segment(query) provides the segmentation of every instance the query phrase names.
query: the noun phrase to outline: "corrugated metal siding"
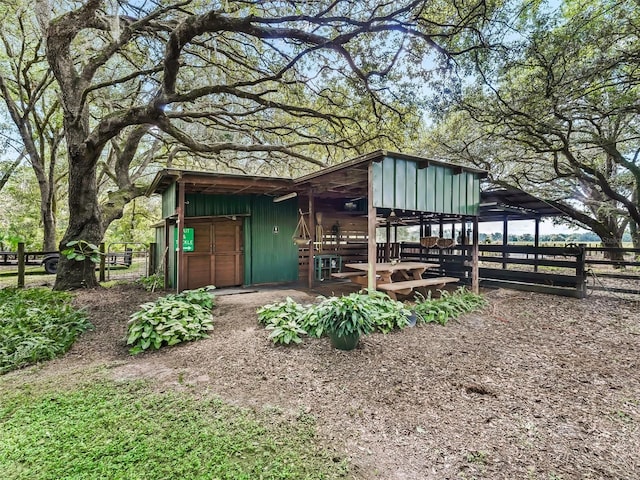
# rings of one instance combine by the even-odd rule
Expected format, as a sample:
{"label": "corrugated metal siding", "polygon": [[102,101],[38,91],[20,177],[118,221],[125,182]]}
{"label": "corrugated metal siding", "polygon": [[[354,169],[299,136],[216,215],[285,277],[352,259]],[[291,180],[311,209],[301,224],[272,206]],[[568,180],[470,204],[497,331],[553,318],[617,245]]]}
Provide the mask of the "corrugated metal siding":
{"label": "corrugated metal siding", "polygon": [[170,242],[168,254],[168,283],[167,287],[171,288],[176,286],[177,273],[176,269],[177,259],[177,255],[174,247],[174,243],[177,230],[175,225],[169,225],[169,242]]}
{"label": "corrugated metal siding", "polygon": [[165,226],[161,226],[155,228],[155,259],[153,267],[153,272],[157,272],[159,268],[163,263],[163,257],[165,249]]}
{"label": "corrugated metal siding", "polygon": [[[185,217],[199,217],[229,215],[246,215],[243,225],[244,271],[244,284],[251,284],[296,281],[298,277],[298,251],[292,240],[298,219],[297,199],[273,204],[272,197],[243,195],[236,196],[195,194],[185,196]],[[175,285],[176,277],[176,256],[171,245],[169,259],[169,275],[170,287]],[[170,238],[173,239],[176,230],[173,225],[170,229]],[[274,226],[278,226],[278,234],[274,233]]]}
{"label": "corrugated metal siding", "polygon": [[232,215],[251,214],[251,195],[215,195],[193,194],[189,194],[185,196],[185,217],[205,216]]}
{"label": "corrugated metal siding", "polygon": [[454,168],[441,165],[431,165],[423,168],[415,161],[385,157],[382,161],[373,163],[373,198],[374,207],[462,215],[477,215],[479,199],[479,178],[477,174],[470,172],[454,173]]}
{"label": "corrugated metal siding", "polygon": [[162,218],[166,218],[174,214],[177,204],[176,183],[172,183],[162,194]]}
{"label": "corrugated metal siding", "polygon": [[[244,278],[246,282],[256,284],[263,283],[297,281],[298,277],[298,249],[292,240],[298,221],[298,209],[297,198],[274,204],[271,197],[255,196],[252,200],[249,234],[245,233],[245,273],[249,272],[250,276]],[[278,233],[274,233],[274,227],[278,227]]]}

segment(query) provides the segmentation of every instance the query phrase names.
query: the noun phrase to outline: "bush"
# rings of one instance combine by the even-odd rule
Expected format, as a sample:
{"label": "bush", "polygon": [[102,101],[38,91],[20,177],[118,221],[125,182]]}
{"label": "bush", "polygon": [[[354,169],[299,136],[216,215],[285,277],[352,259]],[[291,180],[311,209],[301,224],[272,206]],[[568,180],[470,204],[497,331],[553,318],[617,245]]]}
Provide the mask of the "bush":
{"label": "bush", "polygon": [[145,290],[153,292],[156,288],[162,290],[164,287],[164,274],[160,273],[156,273],[139,279],[137,281]]}
{"label": "bush", "polygon": [[356,293],[340,297],[318,297],[320,303],[313,305],[300,305],[289,297],[283,302],[266,305],[258,309],[258,321],[272,331],[269,337],[276,343],[287,344],[301,342],[304,335],[319,337],[330,330],[340,333],[351,333],[356,331],[362,334],[366,334],[376,330],[386,334],[396,328],[403,328],[408,325],[408,317],[411,312],[400,302],[393,300],[386,294],[374,291],[369,293]]}
{"label": "bush", "polygon": [[373,316],[373,324],[376,330],[382,333],[388,333],[395,329],[401,329],[405,327],[409,324],[408,318],[411,314],[410,310],[406,308],[402,302],[391,299],[387,294],[377,291],[367,293],[365,301],[370,305]]}
{"label": "bush", "polygon": [[71,305],[71,295],[65,292],[55,292],[44,289],[21,289],[10,288],[0,290],[0,374],[29,364],[52,359],[65,353],[72,345],[80,333],[92,328],[84,311],[76,309]]}
{"label": "bush", "polygon": [[134,355],[151,348],[158,349],[164,345],[174,345],[186,341],[190,341],[208,337],[207,333],[213,329],[213,321],[211,313],[214,303],[214,296],[210,293],[211,287],[205,287],[159,298],[156,302],[150,302],[142,305],[140,310],[131,315],[128,326],[127,345],[133,345],[129,352]]}
{"label": "bush", "polygon": [[311,306],[302,306],[289,297],[287,297],[285,301],[277,303],[265,305],[257,310],[258,318],[259,322],[265,325],[267,330],[272,330],[269,337],[274,343],[287,344],[303,342],[301,336],[307,334],[307,331],[299,324],[299,320]]}
{"label": "bush", "polygon": [[414,309],[423,323],[438,323],[444,326],[451,319],[457,318],[462,314],[483,308],[487,303],[483,296],[471,292],[460,286],[453,294],[442,290],[440,299],[432,299],[430,294],[426,297],[419,294],[416,295],[416,303]]}

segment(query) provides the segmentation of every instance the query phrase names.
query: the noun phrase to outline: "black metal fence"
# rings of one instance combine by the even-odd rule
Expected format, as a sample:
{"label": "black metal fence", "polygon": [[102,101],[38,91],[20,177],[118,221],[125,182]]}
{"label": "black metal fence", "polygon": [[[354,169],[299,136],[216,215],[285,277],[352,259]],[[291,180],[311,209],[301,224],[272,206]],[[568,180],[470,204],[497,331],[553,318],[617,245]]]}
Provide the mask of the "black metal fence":
{"label": "black metal fence", "polygon": [[[479,267],[480,285],[486,287],[505,288],[584,298],[590,290],[601,290],[610,292],[640,295],[640,263],[638,259],[640,249],[623,249],[588,247],[582,245],[570,244],[560,247],[537,247],[522,245],[501,245],[479,244]],[[460,278],[463,283],[471,283],[471,246],[458,245],[448,248],[425,248],[420,243],[398,243],[399,257],[405,260],[413,260],[439,264],[439,271],[433,273]]]}

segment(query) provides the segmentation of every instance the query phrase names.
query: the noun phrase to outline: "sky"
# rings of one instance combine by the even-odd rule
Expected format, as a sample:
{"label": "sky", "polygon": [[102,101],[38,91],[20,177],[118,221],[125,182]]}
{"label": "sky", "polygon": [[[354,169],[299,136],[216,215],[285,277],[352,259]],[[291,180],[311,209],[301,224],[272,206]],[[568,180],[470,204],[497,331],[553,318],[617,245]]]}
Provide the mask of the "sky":
{"label": "sky", "polygon": [[[565,225],[554,225],[550,219],[543,219],[540,224],[540,235],[559,233],[582,233],[588,231],[577,227],[572,228]],[[522,220],[520,221],[509,221],[508,233],[518,235],[528,233],[533,235],[535,232],[535,222],[532,220]],[[503,226],[502,222],[484,222],[479,224],[479,233],[485,233],[489,234],[495,232],[502,233]]]}

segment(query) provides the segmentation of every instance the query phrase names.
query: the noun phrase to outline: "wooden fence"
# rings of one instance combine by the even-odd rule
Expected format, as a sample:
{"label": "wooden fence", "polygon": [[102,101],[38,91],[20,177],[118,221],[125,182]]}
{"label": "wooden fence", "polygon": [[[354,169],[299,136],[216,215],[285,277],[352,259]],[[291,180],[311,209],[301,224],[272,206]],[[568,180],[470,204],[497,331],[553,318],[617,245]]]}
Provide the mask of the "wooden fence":
{"label": "wooden fence", "polygon": [[[17,285],[20,289],[25,286],[25,282],[26,266],[36,266],[43,265],[46,273],[55,273],[59,256],[59,252],[31,251],[25,251],[25,247],[24,243],[19,243],[17,251],[0,251],[0,266],[12,266],[17,267]],[[146,261],[155,249],[148,248],[145,243],[144,250],[134,251],[126,245],[143,245],[143,244],[121,244],[110,244],[113,245],[125,245],[124,251],[120,252],[110,251],[105,251],[105,244],[100,244],[100,251],[102,252],[101,261],[97,268],[100,281],[105,281],[105,272],[108,272],[110,267],[118,265],[129,268],[136,257],[144,258],[144,270],[140,276],[153,274],[150,270],[153,263]],[[54,265],[45,265],[49,261],[54,262]]]}
{"label": "wooden fence", "polygon": [[[560,247],[538,247],[518,245],[491,245],[479,244],[480,284],[486,287],[506,288],[584,298],[589,291],[595,290],[640,295],[640,264],[638,260],[640,249],[618,249],[570,244]],[[440,274],[461,278],[466,283],[470,283],[471,269],[471,247],[459,245],[448,249],[426,248],[417,243],[400,243],[400,256],[404,259],[440,263]],[[627,285],[605,284],[600,279],[616,279]],[[614,253],[625,259],[615,259]]]}

